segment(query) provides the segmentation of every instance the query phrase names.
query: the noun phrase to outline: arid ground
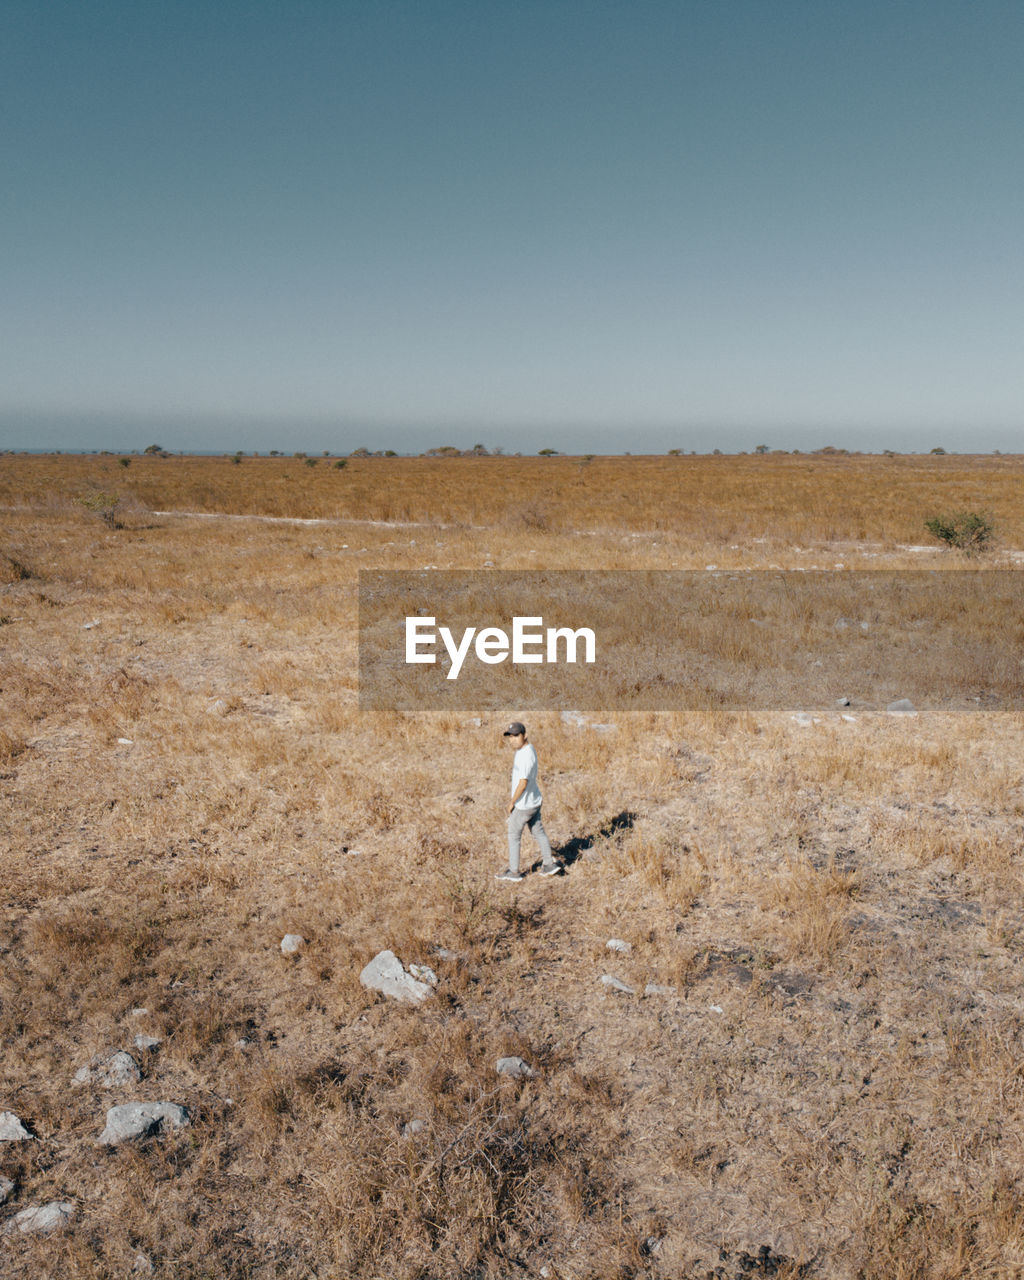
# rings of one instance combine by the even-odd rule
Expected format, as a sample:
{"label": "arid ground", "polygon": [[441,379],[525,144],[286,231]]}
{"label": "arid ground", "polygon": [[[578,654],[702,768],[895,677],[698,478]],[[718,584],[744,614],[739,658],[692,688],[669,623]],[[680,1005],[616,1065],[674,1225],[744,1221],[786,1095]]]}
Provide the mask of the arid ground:
{"label": "arid ground", "polygon": [[[0,456],[0,1111],[15,1112],[34,1137],[0,1145],[0,1174],[14,1185],[0,1211],[0,1230],[25,1208],[63,1200],[74,1209],[55,1235],[0,1234],[3,1277],[177,1277],[616,1280],[760,1276],[900,1280],[1024,1275],[1024,717],[989,709],[897,716],[857,704],[798,719],[799,708],[616,714],[563,718],[560,706],[524,717],[540,755],[545,822],[566,874],[499,884],[510,754],[500,732],[519,707],[466,715],[358,710],[356,588],[359,568],[1024,568],[1024,458],[821,454],[725,457],[352,459],[23,456]],[[136,1099],[185,1105],[192,1125],[113,1150],[96,1146],[108,1107]],[[389,1001],[359,985],[359,971],[382,948],[437,972],[435,993],[419,1007]],[[971,560],[928,537],[925,520],[965,509],[986,513],[997,533],[991,550]],[[131,1085],[72,1084],[79,1067],[121,1048],[135,1054],[143,1079]],[[535,1073],[519,1080],[495,1074],[499,1056],[520,1055]],[[306,939],[293,957],[279,949],[288,932]]]}

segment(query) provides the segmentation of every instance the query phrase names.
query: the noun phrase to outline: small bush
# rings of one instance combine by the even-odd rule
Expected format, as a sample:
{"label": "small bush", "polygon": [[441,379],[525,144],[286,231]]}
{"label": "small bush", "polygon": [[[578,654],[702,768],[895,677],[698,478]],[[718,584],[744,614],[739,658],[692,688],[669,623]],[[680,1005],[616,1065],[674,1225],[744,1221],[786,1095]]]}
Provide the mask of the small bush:
{"label": "small bush", "polygon": [[119,460],[119,465],[126,469],[130,464],[130,459],[127,457],[121,457]]}
{"label": "small bush", "polygon": [[334,469],[344,469],[347,464],[347,459],[338,459],[334,464]]}
{"label": "small bush", "polygon": [[[118,495],[104,492],[96,492],[77,499],[79,505],[98,517],[111,529],[120,529],[124,527],[123,519],[124,505],[122,498]],[[121,459],[122,463],[127,464],[128,459]]]}
{"label": "small bush", "polygon": [[976,512],[959,512],[947,517],[935,517],[925,521],[925,527],[928,532],[951,548],[959,549],[970,555],[986,550],[994,534],[993,522],[986,516]]}

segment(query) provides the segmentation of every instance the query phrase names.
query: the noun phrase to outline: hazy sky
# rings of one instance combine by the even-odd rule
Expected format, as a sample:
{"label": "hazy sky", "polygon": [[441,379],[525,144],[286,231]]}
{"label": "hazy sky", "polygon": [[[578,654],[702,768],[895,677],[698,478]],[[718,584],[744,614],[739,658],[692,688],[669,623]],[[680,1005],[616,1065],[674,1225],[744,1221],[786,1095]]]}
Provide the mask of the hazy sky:
{"label": "hazy sky", "polygon": [[126,3],[0,0],[0,446],[332,449],[495,443],[510,450],[794,447],[1024,449],[1024,5],[1018,0],[606,0],[307,0]]}

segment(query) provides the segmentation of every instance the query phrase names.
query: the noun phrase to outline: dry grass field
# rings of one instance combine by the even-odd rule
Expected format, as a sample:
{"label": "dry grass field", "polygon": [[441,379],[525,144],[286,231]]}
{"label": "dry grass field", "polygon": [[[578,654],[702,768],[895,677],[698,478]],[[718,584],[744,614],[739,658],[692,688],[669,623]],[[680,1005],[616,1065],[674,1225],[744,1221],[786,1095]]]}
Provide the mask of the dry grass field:
{"label": "dry grass field", "polygon": [[[236,1278],[687,1280],[748,1277],[925,1280],[1024,1276],[1024,720],[1014,713],[926,713],[901,719],[854,705],[801,724],[787,711],[608,714],[611,729],[564,721],[560,705],[527,720],[540,755],[545,822],[566,874],[501,884],[509,754],[500,730],[520,708],[470,715],[358,711],[355,585],[359,568],[963,568],[964,556],[927,545],[926,518],[969,508],[992,516],[998,540],[977,566],[1024,567],[1024,458],[822,456],[654,457],[315,460],[0,456],[0,1111],[16,1112],[35,1137],[0,1145],[0,1174],[15,1185],[0,1211],[0,1231],[24,1208],[60,1199],[75,1206],[69,1225],[53,1235],[0,1234],[0,1274],[13,1280],[129,1276]],[[193,1124],[134,1146],[97,1147],[107,1107],[136,1099],[183,1103]],[[382,948],[437,970],[437,991],[419,1007],[390,1002],[359,985],[359,970]],[[136,1054],[144,1077],[132,1086],[73,1085],[79,1067],[120,1048]],[[535,1075],[517,1080],[494,1073],[498,1056],[522,1055]],[[280,952],[286,932],[307,939],[296,957]],[[137,1033],[161,1038],[156,1050],[133,1049]]]}

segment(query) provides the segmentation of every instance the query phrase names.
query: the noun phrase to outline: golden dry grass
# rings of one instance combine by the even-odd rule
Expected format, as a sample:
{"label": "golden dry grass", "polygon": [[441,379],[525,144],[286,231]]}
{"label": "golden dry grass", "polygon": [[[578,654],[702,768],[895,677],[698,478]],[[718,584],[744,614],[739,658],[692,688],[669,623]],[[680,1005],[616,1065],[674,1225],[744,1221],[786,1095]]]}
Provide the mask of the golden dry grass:
{"label": "golden dry grass", "polygon": [[[1024,545],[1020,458],[367,459],[340,470],[290,459],[27,458],[0,457],[0,751],[3,894],[0,941],[0,1109],[19,1113],[38,1138],[0,1149],[0,1171],[17,1185],[0,1215],[58,1198],[75,1202],[75,1220],[60,1237],[0,1239],[0,1273],[13,1277],[125,1275],[141,1250],[166,1277],[303,1277],[614,1276],[1010,1277],[1024,1268],[1023,756],[1019,715],[933,713],[904,721],[868,712],[800,727],[784,712],[629,714],[609,732],[562,723],[557,707],[529,724],[541,755],[546,825],[568,867],[565,878],[498,885],[508,762],[500,716],[361,714],[356,707],[355,585],[358,568],[495,567],[919,566],[924,517],[964,505],[991,511],[1001,534],[996,564]],[[140,1147],[107,1152],[94,1147],[108,1105],[134,1097],[184,1102],[195,1125]],[[361,966],[382,947],[438,970],[437,996],[416,1010],[382,1001],[358,985]],[[143,1032],[165,1037],[133,1090],[70,1087],[75,1069]],[[319,525],[152,514],[170,509],[326,519]],[[76,500],[99,491],[120,499],[118,529]],[[494,1060],[521,1053],[537,1072],[527,1081],[498,1079]],[[308,939],[299,959],[280,955],[284,932]],[[632,997],[600,985],[605,972],[636,988]],[[610,936],[631,943],[629,955],[606,951]]]}

